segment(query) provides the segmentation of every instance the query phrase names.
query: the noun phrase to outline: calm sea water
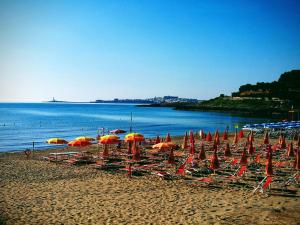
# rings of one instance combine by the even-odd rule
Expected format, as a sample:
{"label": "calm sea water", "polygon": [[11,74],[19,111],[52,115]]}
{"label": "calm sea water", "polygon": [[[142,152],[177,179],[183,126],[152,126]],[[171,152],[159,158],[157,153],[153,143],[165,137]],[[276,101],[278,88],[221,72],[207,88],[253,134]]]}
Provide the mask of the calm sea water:
{"label": "calm sea water", "polygon": [[54,147],[45,143],[46,140],[53,137],[59,137],[67,140],[71,140],[79,136],[96,136],[99,129],[104,128],[112,130],[117,128],[124,129],[128,131],[130,126],[130,115],[132,112],[133,118],[133,131],[142,133],[147,137],[153,137],[157,135],[161,135],[165,136],[169,131],[171,135],[183,135],[185,131],[191,130],[198,131],[202,129],[213,132],[218,128],[221,132],[228,126],[232,130],[236,124],[242,125],[246,123],[258,123],[266,120],[260,119],[236,117],[228,114],[207,112],[177,111],[170,108],[152,108],[136,107],[135,105],[115,104],[76,104],[54,103],[0,103],[0,152],[7,151],[17,151],[32,147],[32,142],[35,141],[35,149],[41,149]]}

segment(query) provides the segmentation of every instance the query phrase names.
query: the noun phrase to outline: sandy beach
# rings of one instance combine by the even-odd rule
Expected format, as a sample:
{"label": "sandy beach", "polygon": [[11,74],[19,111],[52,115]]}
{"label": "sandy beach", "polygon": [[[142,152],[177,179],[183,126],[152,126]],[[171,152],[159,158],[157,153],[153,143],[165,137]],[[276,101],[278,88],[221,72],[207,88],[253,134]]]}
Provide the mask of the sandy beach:
{"label": "sandy beach", "polygon": [[[92,165],[72,166],[39,160],[40,156],[52,151],[63,151],[61,150],[49,150],[35,154],[35,159],[26,159],[24,153],[4,153],[0,155],[0,171],[1,175],[0,188],[0,202],[1,224],[300,224],[300,202],[297,196],[288,197],[260,194],[252,195],[253,188],[245,186],[234,186],[210,187],[205,185],[201,186],[193,186],[181,179],[171,181],[163,180],[151,175],[135,177],[128,179],[125,174],[119,173],[114,174],[103,171],[97,170]],[[89,147],[92,152],[96,147]],[[296,191],[299,191],[299,187],[295,186]]]}

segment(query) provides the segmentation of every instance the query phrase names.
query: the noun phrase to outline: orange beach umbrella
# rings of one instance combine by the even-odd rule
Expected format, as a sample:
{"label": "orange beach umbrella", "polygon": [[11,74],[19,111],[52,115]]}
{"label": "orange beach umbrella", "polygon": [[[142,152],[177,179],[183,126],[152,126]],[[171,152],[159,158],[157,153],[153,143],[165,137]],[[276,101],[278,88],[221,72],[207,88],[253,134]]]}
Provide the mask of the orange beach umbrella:
{"label": "orange beach umbrella", "polygon": [[70,142],[69,141],[68,146],[75,147],[82,147],[87,146],[92,144],[88,141],[87,141],[74,140]]}
{"label": "orange beach umbrella", "polygon": [[162,150],[166,151],[164,150],[169,150],[169,149],[174,147],[177,145],[171,142],[161,142],[163,143],[159,143],[152,146],[152,148],[156,148],[157,149]]}

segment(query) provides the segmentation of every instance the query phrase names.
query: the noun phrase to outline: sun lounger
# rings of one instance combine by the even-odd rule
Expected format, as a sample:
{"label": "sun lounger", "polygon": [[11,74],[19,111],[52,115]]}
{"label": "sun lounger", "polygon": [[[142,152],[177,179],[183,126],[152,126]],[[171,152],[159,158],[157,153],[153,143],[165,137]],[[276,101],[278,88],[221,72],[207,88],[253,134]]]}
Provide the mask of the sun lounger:
{"label": "sun lounger", "polygon": [[160,177],[161,179],[168,180],[173,180],[174,176],[167,172],[161,171],[155,171],[150,174]]}
{"label": "sun lounger", "polygon": [[242,177],[245,173],[247,169],[248,168],[244,165],[240,167],[235,173],[228,177],[225,178],[232,180],[237,180],[241,178],[242,178]]}
{"label": "sun lounger", "polygon": [[253,194],[257,193],[258,191],[262,193],[266,193],[264,192],[271,189],[270,188],[272,181],[272,177],[270,176],[268,176],[264,178],[258,185],[255,189],[254,188]]}

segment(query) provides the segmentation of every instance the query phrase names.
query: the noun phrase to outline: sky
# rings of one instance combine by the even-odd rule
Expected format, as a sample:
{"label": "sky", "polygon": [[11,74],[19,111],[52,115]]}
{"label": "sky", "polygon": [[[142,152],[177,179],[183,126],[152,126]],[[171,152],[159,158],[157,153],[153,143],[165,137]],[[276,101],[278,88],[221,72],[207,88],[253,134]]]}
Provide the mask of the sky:
{"label": "sky", "polygon": [[278,0],[218,0],[100,0],[96,1],[56,0],[0,0],[0,102],[25,102],[50,100],[54,97],[59,100],[76,101],[92,101],[96,99],[131,98],[145,98],[157,96],[172,95],[189,98],[208,99],[224,94],[229,95],[240,87],[238,86],[249,83],[276,81],[283,72],[300,68],[300,1]]}

